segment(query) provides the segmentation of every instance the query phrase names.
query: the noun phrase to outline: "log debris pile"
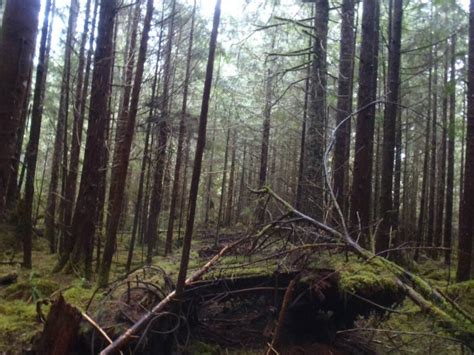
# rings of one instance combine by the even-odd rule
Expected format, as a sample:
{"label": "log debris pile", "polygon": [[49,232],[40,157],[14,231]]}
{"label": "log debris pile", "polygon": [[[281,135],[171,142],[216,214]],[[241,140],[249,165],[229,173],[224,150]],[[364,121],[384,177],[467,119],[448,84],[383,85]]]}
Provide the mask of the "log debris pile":
{"label": "log debris pile", "polygon": [[[281,212],[279,217],[255,231],[237,237],[225,245],[206,263],[187,279],[183,293],[177,295],[172,279],[159,267],[149,267],[131,273],[127,278],[112,285],[107,295],[98,306],[97,324],[114,340],[110,341],[96,331],[92,332],[92,347],[103,354],[114,354],[128,349],[135,353],[167,353],[176,348],[185,349],[191,340],[200,340],[228,347],[268,349],[268,353],[279,353],[289,348],[299,347],[330,346],[333,353],[346,353],[344,347],[356,349],[359,344],[348,335],[342,338],[339,331],[352,328],[359,317],[374,314],[384,317],[390,314],[407,297],[429,314],[456,339],[470,348],[474,348],[474,322],[471,316],[448,297],[422,279],[389,260],[373,254],[354,241],[345,230],[341,232],[298,211],[270,190],[266,189],[258,192],[275,202]],[[329,268],[321,267],[321,259],[335,260]],[[371,353],[371,349],[360,349],[365,353]],[[200,255],[210,254],[207,248]]]}

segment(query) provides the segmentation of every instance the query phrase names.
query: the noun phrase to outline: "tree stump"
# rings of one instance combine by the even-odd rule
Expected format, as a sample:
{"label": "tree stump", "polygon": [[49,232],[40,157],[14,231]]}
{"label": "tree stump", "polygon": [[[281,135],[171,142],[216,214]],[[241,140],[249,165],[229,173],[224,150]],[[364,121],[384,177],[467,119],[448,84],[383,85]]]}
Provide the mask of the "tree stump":
{"label": "tree stump", "polygon": [[48,315],[44,329],[39,342],[37,354],[44,355],[61,355],[70,353],[74,344],[77,339],[77,335],[79,330],[79,326],[82,318],[81,314],[76,308],[65,302],[64,298],[61,294],[58,299],[53,304]]}

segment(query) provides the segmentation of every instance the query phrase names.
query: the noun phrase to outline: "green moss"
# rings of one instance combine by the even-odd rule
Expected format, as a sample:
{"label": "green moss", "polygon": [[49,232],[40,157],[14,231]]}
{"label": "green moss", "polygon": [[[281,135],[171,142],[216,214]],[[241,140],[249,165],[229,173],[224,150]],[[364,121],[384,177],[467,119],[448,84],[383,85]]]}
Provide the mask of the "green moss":
{"label": "green moss", "polygon": [[334,260],[332,265],[339,273],[340,279],[339,284],[341,291],[353,293],[362,293],[382,291],[388,291],[399,292],[400,288],[397,284],[393,273],[388,270],[378,258],[374,258],[367,262],[354,257],[348,259],[348,261],[337,259]]}
{"label": "green moss", "polygon": [[13,349],[17,352],[21,353],[21,344],[30,344],[33,337],[35,337],[42,330],[42,324],[37,321],[36,316],[36,305],[17,300],[8,302],[4,301],[0,302],[0,349],[4,350]]}
{"label": "green moss", "polygon": [[68,288],[63,291],[63,295],[66,301],[67,302],[81,309],[85,309],[94,293],[95,289],[86,284],[83,280],[78,279],[73,282],[71,287]]}
{"label": "green moss", "polygon": [[36,278],[33,274],[26,280],[20,281],[9,286],[3,292],[5,299],[10,300],[21,300],[28,301],[30,300],[35,301],[39,299],[48,297],[55,291],[60,287],[56,282],[47,279],[41,278]]}
{"label": "green moss", "polygon": [[449,297],[457,302],[469,312],[474,315],[474,280],[470,280],[463,282],[454,284],[449,286],[445,288],[445,291]]}

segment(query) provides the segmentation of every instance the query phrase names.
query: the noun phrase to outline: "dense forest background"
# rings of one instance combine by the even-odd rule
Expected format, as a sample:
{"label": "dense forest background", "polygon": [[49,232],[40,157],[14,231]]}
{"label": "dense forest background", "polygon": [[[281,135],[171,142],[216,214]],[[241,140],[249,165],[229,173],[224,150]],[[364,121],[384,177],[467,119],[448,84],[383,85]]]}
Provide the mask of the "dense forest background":
{"label": "dense forest background", "polygon": [[[51,295],[60,285],[37,295],[41,281],[71,284],[77,297],[90,298],[93,288],[104,289],[145,265],[163,267],[177,285],[168,290],[180,295],[196,281],[187,268],[207,273],[215,264],[200,269],[200,258],[224,255],[243,235],[256,238],[239,256],[254,254],[268,261],[270,250],[279,270],[311,270],[309,258],[328,251],[331,268],[361,272],[346,265],[376,264],[396,276],[394,282],[416,305],[442,318],[451,336],[472,349],[472,300],[462,292],[472,292],[474,216],[474,1],[446,0],[273,0],[210,1],[184,0],[7,0],[0,3],[0,228],[5,284],[24,285],[35,301]],[[276,262],[288,249],[306,250],[298,260]],[[291,287],[286,284],[279,315],[284,317]],[[271,344],[278,348],[281,329],[277,326]],[[275,264],[255,270],[256,274],[274,272]],[[387,295],[370,302],[385,305],[391,298]],[[243,268],[251,261],[244,258],[234,261]],[[11,315],[11,303],[5,302],[5,315]],[[427,284],[414,274],[429,279]]]}

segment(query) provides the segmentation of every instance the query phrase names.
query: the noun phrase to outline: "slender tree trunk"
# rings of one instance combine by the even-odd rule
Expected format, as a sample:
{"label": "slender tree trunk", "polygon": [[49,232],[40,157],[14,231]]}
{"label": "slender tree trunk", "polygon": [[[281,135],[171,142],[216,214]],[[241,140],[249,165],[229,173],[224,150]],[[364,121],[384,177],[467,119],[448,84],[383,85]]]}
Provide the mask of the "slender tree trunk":
{"label": "slender tree trunk", "polygon": [[217,219],[216,226],[216,232],[214,245],[217,246],[219,241],[219,236],[221,224],[223,208],[224,208],[224,199],[227,180],[227,173],[228,157],[230,137],[230,129],[228,127],[226,137],[226,143],[224,157],[224,163],[223,167],[222,180],[220,194],[219,206]]}
{"label": "slender tree trunk", "polygon": [[[430,166],[430,177],[429,196],[428,219],[426,246],[431,247],[433,244],[433,240],[435,225],[435,213],[436,191],[436,176],[437,156],[436,152],[437,136],[437,87],[438,65],[436,60],[434,64],[433,81],[432,100],[431,102],[433,106],[432,115],[431,157]],[[433,54],[436,58],[437,50],[437,46],[436,45],[434,52],[430,54],[430,66],[432,63]]]}
{"label": "slender tree trunk", "polygon": [[[15,151],[12,161],[8,188],[6,198],[6,209],[12,211],[14,210],[21,190],[21,184],[18,184],[18,175],[25,131],[27,126],[31,110],[30,105],[32,71],[34,70],[32,65],[30,72],[27,86],[27,90],[22,107],[20,118],[20,123],[17,134],[18,139],[17,139]],[[22,174],[24,174],[23,166],[22,168]]]}
{"label": "slender tree trunk", "polygon": [[231,159],[231,163],[229,177],[229,182],[227,192],[227,198],[226,209],[224,217],[224,226],[230,226],[232,219],[232,214],[234,203],[234,195],[235,175],[235,171],[236,149],[236,132],[237,131],[233,130],[232,138]]}
{"label": "slender tree trunk", "polygon": [[153,180],[153,184],[148,221],[146,232],[147,246],[147,263],[150,264],[153,256],[156,251],[158,238],[158,222],[163,200],[163,180],[165,172],[165,167],[167,159],[167,148],[170,128],[169,99],[170,95],[171,67],[171,58],[175,25],[176,0],[172,0],[170,23],[165,55],[165,59],[163,71],[164,82],[163,83],[163,91],[161,99],[160,111],[162,116],[158,125],[158,145],[156,163]]}
{"label": "slender tree trunk", "polygon": [[452,231],[453,204],[454,184],[454,172],[455,158],[454,154],[455,148],[455,138],[456,134],[455,127],[456,101],[456,76],[455,72],[456,56],[456,35],[451,36],[451,50],[450,57],[451,61],[450,76],[449,109],[448,143],[447,162],[447,175],[446,198],[445,224],[443,245],[446,249],[444,255],[444,260],[447,265],[451,264]]}
{"label": "slender tree trunk", "polygon": [[202,159],[205,146],[207,120],[212,83],[213,71],[215,54],[217,43],[217,36],[220,17],[220,10],[221,0],[217,0],[216,3],[213,21],[213,26],[210,40],[209,51],[203,95],[199,124],[198,139],[196,149],[189,199],[189,210],[184,238],[183,248],[176,291],[179,295],[183,290],[187,272],[193,232],[196,207],[202,163]]}
{"label": "slender tree trunk", "polygon": [[184,155],[185,157],[184,162],[184,166],[182,182],[180,201],[180,207],[178,231],[178,240],[181,241],[181,232],[183,225],[183,216],[185,216],[187,211],[186,204],[187,191],[188,183],[187,184],[188,176],[188,171],[190,152],[191,138],[189,133],[186,137],[185,147],[185,151]]}
{"label": "slender tree trunk", "polygon": [[[383,135],[383,148],[382,171],[380,201],[380,213],[382,220],[376,242],[376,252],[378,253],[388,249],[390,246],[390,240],[395,218],[395,213],[392,198],[394,167],[394,156],[395,152],[397,124],[400,78],[401,46],[402,21],[403,13],[403,0],[394,0],[389,56],[388,79],[388,87],[387,102],[385,105]],[[400,146],[397,152],[399,153]]]}
{"label": "slender tree trunk", "polygon": [[207,182],[206,195],[206,201],[205,212],[204,225],[208,225],[209,221],[209,217],[210,211],[213,207],[212,195],[213,179],[213,169],[214,161],[215,145],[215,141],[216,133],[215,135],[217,119],[215,118],[213,122],[212,132],[214,132],[210,146],[211,146],[211,153],[209,159],[208,178]]}
{"label": "slender tree trunk", "polygon": [[372,186],[373,137],[374,139],[375,99],[378,58],[378,21],[379,16],[378,1],[372,0],[363,0],[363,7],[362,30],[362,40],[360,54],[359,77],[358,106],[359,112],[357,116],[356,136],[351,201],[351,214],[350,223],[354,229],[360,227],[360,231],[364,236],[363,243],[369,245],[368,240],[370,221],[370,205]]}
{"label": "slender tree trunk", "polygon": [[45,10],[41,34],[35,83],[33,102],[33,107],[28,145],[25,160],[27,167],[25,189],[23,217],[21,222],[23,234],[19,237],[23,240],[23,266],[30,269],[32,265],[31,252],[32,254],[32,221],[35,181],[36,167],[43,109],[45,85],[48,70],[47,66],[49,54],[48,36],[49,18],[52,7],[53,6],[51,0],[47,0],[45,4]]}
{"label": "slender tree trunk", "polygon": [[295,205],[298,210],[302,210],[303,201],[304,179],[305,157],[306,133],[307,111],[308,107],[309,85],[310,80],[309,76],[310,72],[308,67],[307,77],[305,81],[304,103],[303,112],[303,119],[301,131],[300,148],[299,157],[298,180]]}
{"label": "slender tree trunk", "polygon": [[[266,184],[267,180],[268,153],[269,147],[271,124],[271,117],[273,102],[272,103],[273,91],[273,82],[275,61],[273,60],[267,63],[267,68],[265,80],[265,105],[263,113],[263,120],[262,135],[260,159],[259,178],[259,188],[262,188]],[[264,224],[265,212],[264,200],[260,199],[258,203],[256,214],[256,222],[259,224]],[[273,32],[271,42],[271,50],[274,50],[275,44],[276,34]]]}
{"label": "slender tree trunk", "polygon": [[48,196],[48,200],[45,223],[45,237],[49,242],[50,252],[55,254],[57,245],[56,224],[57,200],[60,169],[61,154],[63,153],[67,129],[67,119],[69,103],[70,76],[71,74],[71,58],[73,46],[73,40],[79,8],[78,0],[71,0],[66,40],[65,45],[64,63],[61,82],[60,96],[58,114],[55,137]]}
{"label": "slender tree trunk", "polygon": [[399,228],[400,211],[402,187],[402,152],[404,148],[405,157],[404,163],[405,169],[403,177],[404,187],[403,191],[408,190],[408,181],[406,181],[406,166],[409,155],[408,147],[409,139],[408,135],[409,133],[409,128],[408,115],[406,115],[405,124],[405,143],[404,147],[402,143],[403,137],[403,133],[402,129],[403,125],[403,110],[399,109],[397,113],[396,123],[395,146],[395,158],[394,177],[393,186],[392,229],[395,233],[395,239],[392,244],[397,245],[403,241],[405,230],[401,227]]}
{"label": "slender tree trunk", "polygon": [[[193,49],[194,28],[196,9],[197,5],[195,0],[194,3],[191,18],[191,24],[189,41],[187,53],[187,58],[183,88],[183,98],[180,116],[179,130],[174,177],[172,189],[169,216],[165,248],[165,255],[172,252],[174,223],[176,218],[176,209],[180,192],[179,186],[181,177],[183,152],[186,134],[186,121],[187,111],[188,93],[191,71],[191,64]],[[184,194],[184,190],[182,190],[180,194]]]}
{"label": "slender tree trunk", "polygon": [[[72,237],[75,242],[74,249],[70,257],[71,263],[77,263],[80,257],[84,256],[86,267],[89,263],[89,259],[92,254],[97,218],[97,206],[101,172],[103,168],[103,153],[105,149],[108,114],[108,103],[110,92],[111,75],[113,59],[113,38],[116,8],[116,0],[101,0],[100,8],[97,43],[94,60],[94,67],[92,81],[89,117],[84,160],[78,197],[72,223]],[[86,269],[86,277],[90,278],[90,270]]]}
{"label": "slender tree trunk", "polygon": [[[71,142],[69,169],[66,179],[66,183],[64,199],[64,224],[66,232],[63,243],[63,250],[70,250],[72,246],[70,231],[71,222],[76,191],[77,180],[79,165],[79,160],[82,137],[85,112],[85,107],[89,77],[91,56],[91,51],[90,49],[86,59],[85,52],[89,27],[91,0],[87,0],[86,4],[84,24],[79,53],[78,72],[76,84],[76,89],[73,110],[73,128]],[[90,48],[93,45],[93,41],[98,1],[96,1],[94,8],[94,12],[89,43]]]}
{"label": "slender tree trunk", "polygon": [[113,255],[115,250],[116,238],[121,215],[124,197],[125,185],[128,169],[129,159],[135,128],[136,117],[138,112],[139,99],[142,83],[145,62],[146,58],[149,34],[153,12],[153,0],[148,0],[146,14],[144,22],[137,63],[137,65],[131,99],[130,108],[126,122],[123,127],[123,134],[116,147],[113,162],[109,198],[109,213],[107,223],[106,239],[104,249],[104,253],[99,274],[98,284],[103,287],[108,284],[109,273]]}
{"label": "slender tree trunk", "polygon": [[379,211],[380,187],[381,178],[380,177],[381,163],[382,159],[381,155],[381,146],[382,146],[381,142],[382,132],[381,133],[382,128],[381,122],[375,122],[376,129],[374,129],[375,133],[375,143],[374,141],[375,146],[374,167],[375,171],[374,172],[374,176],[373,201],[372,215],[374,220],[378,220],[380,214]]}
{"label": "slender tree trunk", "polygon": [[472,217],[472,211],[474,211],[474,0],[470,0],[469,27],[468,73],[467,79],[468,85],[467,116],[466,153],[463,194],[461,198],[462,200],[460,207],[459,236],[457,273],[456,278],[457,282],[468,280],[470,277],[472,258],[472,240],[474,232],[474,220]]}
{"label": "slender tree trunk", "polygon": [[[146,125],[146,132],[145,143],[141,165],[139,181],[139,186],[135,208],[132,230],[132,234],[129,247],[126,268],[126,273],[130,272],[133,256],[136,238],[138,231],[141,217],[143,217],[142,212],[144,209],[145,200],[143,202],[145,178],[148,164],[147,163],[150,149],[151,127],[151,121],[154,111],[153,105],[151,104],[150,107],[148,117],[148,121]],[[151,100],[152,104],[156,98],[156,94],[158,79],[158,71],[161,46],[159,46],[152,87]],[[162,28],[161,28],[159,39],[161,43]]]}
{"label": "slender tree trunk", "polygon": [[305,190],[303,209],[309,215],[317,219],[322,220],[324,213],[324,188],[325,184],[324,179],[323,159],[324,143],[324,130],[327,118],[326,99],[327,73],[327,39],[329,15],[329,5],[328,0],[316,0],[315,9],[315,18],[314,29],[315,37],[313,43],[313,53],[310,86],[308,108],[308,118],[306,124],[304,181]]}
{"label": "slender tree trunk", "polygon": [[353,74],[353,58],[355,54],[355,43],[354,16],[355,8],[354,0],[344,0],[342,4],[341,15],[341,28],[340,41],[339,64],[338,90],[337,95],[336,122],[337,127],[334,151],[334,171],[333,175],[334,183],[334,191],[338,203],[345,216],[346,212],[346,194],[349,193],[345,189],[347,183],[350,153],[350,134],[351,126],[352,98],[353,92],[352,88]]}
{"label": "slender tree trunk", "polygon": [[[424,149],[423,172],[421,193],[420,208],[418,219],[416,242],[417,247],[421,247],[424,243],[426,232],[426,224],[428,196],[428,182],[429,178],[428,163],[430,159],[430,143],[431,121],[431,90],[431,67],[429,68],[428,85],[428,99],[426,119]],[[419,255],[419,249],[415,249],[414,259],[418,261]]]}
{"label": "slender tree trunk", "polygon": [[32,66],[36,40],[40,0],[26,0],[22,1],[7,0],[4,13],[2,28],[0,32],[0,67],[0,220],[4,217],[6,202],[6,196],[11,168],[11,160],[14,154],[17,140],[17,134],[20,123],[20,115],[27,89],[24,83],[28,81]]}
{"label": "slender tree trunk", "polygon": [[243,153],[241,163],[241,171],[240,175],[239,192],[237,202],[236,211],[235,216],[237,222],[238,220],[239,222],[242,209],[245,202],[244,198],[245,194],[245,189],[246,165],[247,145],[247,141],[244,141],[243,148]]}
{"label": "slender tree trunk", "polygon": [[[445,199],[446,167],[446,161],[447,151],[446,153],[448,134],[448,73],[449,69],[448,48],[446,41],[445,58],[445,65],[443,79],[443,89],[442,112],[442,129],[441,142],[439,154],[438,174],[437,185],[437,192],[436,194],[437,198],[434,237],[434,246],[438,249],[442,244]],[[439,254],[437,249],[433,249],[430,254],[435,258]]]}
{"label": "slender tree trunk", "polygon": [[35,216],[33,220],[32,227],[36,226],[39,218],[39,210],[41,205],[43,192],[46,173],[46,167],[49,155],[50,150],[48,146],[44,155],[44,160],[43,165],[40,182],[39,190],[37,194],[37,198]]}

